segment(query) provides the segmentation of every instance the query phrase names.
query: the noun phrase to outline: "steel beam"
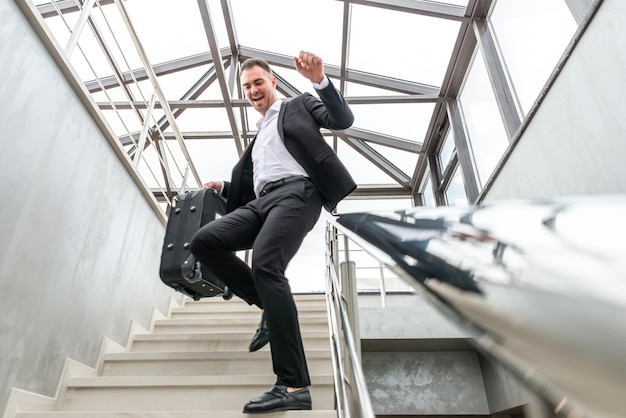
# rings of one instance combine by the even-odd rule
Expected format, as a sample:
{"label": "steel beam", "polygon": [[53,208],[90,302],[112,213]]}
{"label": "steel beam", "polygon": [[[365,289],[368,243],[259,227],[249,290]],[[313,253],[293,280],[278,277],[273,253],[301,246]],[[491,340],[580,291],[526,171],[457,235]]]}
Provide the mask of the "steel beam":
{"label": "steel beam", "polygon": [[212,19],[207,0],[197,0],[211,53],[214,58],[214,62],[217,78],[225,105],[227,115],[231,128],[234,142],[239,155],[243,154],[243,146],[238,127],[231,102],[231,95],[226,78],[225,72],[219,49]]}
{"label": "steel beam", "polygon": [[[213,63],[213,56],[209,53],[203,53],[187,57],[158,64],[153,65],[153,71],[157,76],[161,76]],[[149,79],[146,69],[140,68],[122,73],[122,79],[124,83],[128,83],[133,82],[133,78],[140,81]],[[119,86],[118,80],[113,76],[99,78],[99,82],[103,85],[105,89],[111,88]],[[89,92],[93,93],[101,90],[98,80],[89,80],[84,83]],[[227,48],[220,50],[221,57],[224,59],[230,58],[230,53]]]}
{"label": "steel beam", "polygon": [[183,138],[176,124],[175,119],[170,109],[167,105],[167,100],[162,90],[159,85],[157,77],[147,57],[147,55],[131,22],[122,0],[115,0],[123,20],[134,43],[138,54],[143,64],[148,76],[163,107],[162,108],[175,134],[185,159],[188,161],[190,169],[198,185],[202,184],[199,174],[193,165],[191,157],[188,151]]}
{"label": "steel beam", "polygon": [[[435,95],[439,93],[439,87],[378,75],[355,70],[346,70],[345,75],[345,80],[349,82],[353,82],[370,86],[407,94],[422,94]],[[241,46],[240,53],[240,58],[258,57],[264,59],[274,66],[293,69],[293,57]],[[328,64],[324,64],[325,74],[330,77],[341,79],[342,72],[340,67]]]}
{"label": "steel beam", "polygon": [[464,20],[466,7],[439,2],[420,0],[339,0],[348,3],[391,10],[407,13],[415,14],[455,21]]}
{"label": "steel beam", "polygon": [[[62,14],[80,11],[81,7],[77,4],[76,0],[57,0],[57,1],[44,4],[37,5],[36,7],[39,12],[43,18],[46,18],[58,16],[57,7]],[[114,3],[114,0],[99,0],[99,5],[101,6],[110,4]]]}
{"label": "steel beam", "polygon": [[473,20],[473,29],[483,56],[486,68],[507,135],[509,143],[513,138],[515,133],[521,124],[522,116],[521,106],[516,95],[502,56],[494,36],[493,30],[485,18]]}

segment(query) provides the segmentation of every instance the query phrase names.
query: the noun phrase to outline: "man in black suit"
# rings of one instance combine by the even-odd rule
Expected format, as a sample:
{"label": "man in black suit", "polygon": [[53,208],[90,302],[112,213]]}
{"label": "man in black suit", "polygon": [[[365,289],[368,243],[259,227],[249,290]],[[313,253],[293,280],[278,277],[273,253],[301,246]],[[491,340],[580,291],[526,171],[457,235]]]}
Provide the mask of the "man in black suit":
{"label": "man in black suit", "polygon": [[[276,88],[276,80],[266,60],[251,58],[242,63],[240,76],[246,97],[250,103],[263,117],[257,124],[259,131],[234,168],[230,182],[213,181],[205,184],[205,188],[217,189],[227,198],[227,214],[201,228],[191,241],[191,252],[239,297],[263,310],[262,320],[249,351],[259,350],[269,339],[276,382],[272,389],[246,404],[243,413],[260,413],[294,409],[311,409],[310,382],[293,295],[284,271],[306,236],[318,220],[322,206],[332,212],[337,203],[356,188],[356,184],[333,150],[321,136],[320,127],[342,131],[353,124],[353,115],[344,99],[324,73],[322,58],[309,52],[302,51],[294,60],[296,70],[312,82],[321,100],[306,92],[290,100],[279,100]],[[249,248],[253,249],[251,268],[232,252]]]}

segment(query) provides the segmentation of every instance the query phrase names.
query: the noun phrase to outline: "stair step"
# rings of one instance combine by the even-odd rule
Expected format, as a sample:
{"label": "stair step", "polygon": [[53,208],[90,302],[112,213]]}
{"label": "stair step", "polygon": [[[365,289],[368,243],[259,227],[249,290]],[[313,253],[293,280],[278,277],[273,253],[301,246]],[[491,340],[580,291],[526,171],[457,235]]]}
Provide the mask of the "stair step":
{"label": "stair step", "polygon": [[[171,318],[177,318],[191,316],[209,317],[214,316],[224,316],[225,313],[234,318],[256,318],[257,322],[261,319],[261,312],[258,308],[240,304],[208,304],[202,305],[198,304],[179,308],[173,308],[171,311]],[[300,317],[308,315],[315,315],[326,316],[326,304],[317,306],[297,306],[297,310]]]}
{"label": "stair step", "polygon": [[[154,333],[193,332],[198,332],[211,330],[216,332],[221,331],[235,331],[248,332],[253,334],[258,327],[259,317],[238,317],[234,318],[225,314],[224,316],[215,316],[208,318],[189,317],[185,318],[167,319],[155,320]],[[309,316],[302,316],[298,319],[302,330],[328,330],[328,318],[324,315],[313,315]]]}
{"label": "stair step", "polygon": [[[245,414],[239,411],[113,411],[105,412],[83,411],[47,411],[45,412],[18,412],[14,417],[19,418],[86,418],[175,418],[250,418],[250,414]],[[268,416],[279,418],[337,418],[337,411],[333,410],[313,410],[311,411],[292,411],[278,412]]]}
{"label": "stair step", "polygon": [[[82,411],[176,411],[180,410],[191,411],[207,410],[218,411],[240,411],[245,403],[271,388],[275,381],[275,375],[248,375],[246,376],[214,376],[116,377],[74,378],[68,379],[67,390],[61,404],[61,410]],[[311,375],[311,391],[314,409],[331,410],[334,406],[334,397],[333,378],[329,375]]]}
{"label": "stair step", "polygon": [[[321,293],[319,294],[293,294],[294,300],[298,306],[313,305],[324,305],[325,307],[326,299],[325,294]],[[205,298],[195,301],[190,298],[185,298],[185,306],[213,304],[230,304],[239,303],[246,306],[250,306],[246,302],[236,297],[229,300],[225,300],[220,297],[215,298]]]}
{"label": "stair step", "polygon": [[[102,376],[187,376],[210,375],[233,375],[272,374],[271,353],[266,350],[250,353],[246,351],[190,352],[177,352],[119,353],[110,353],[105,355]],[[332,374],[332,367],[330,350],[310,350],[306,352],[308,369],[311,374]]]}
{"label": "stair step", "polygon": [[[189,351],[197,352],[198,351],[247,351],[252,334],[248,332],[194,332],[190,333],[174,333],[140,334],[134,335],[131,352],[157,352],[172,351],[176,352]],[[329,335],[327,331],[308,331],[304,330],[301,332],[305,350],[316,349],[329,349]],[[269,350],[269,345],[263,348],[259,351]]]}
{"label": "stair step", "polygon": [[[12,416],[18,418],[64,417],[69,418],[87,417],[98,418],[249,418],[240,411],[245,403],[271,388],[276,378],[272,370],[271,354],[268,346],[255,353],[248,353],[248,346],[260,319],[260,310],[236,298],[228,301],[218,298],[209,298],[196,301],[185,298],[181,308],[174,308],[168,318],[155,320],[153,333],[134,335],[130,352],[113,352],[104,354],[99,369],[101,375],[97,377],[70,377],[65,380],[66,387],[60,390],[59,411],[21,411]],[[323,294],[309,295],[294,295],[312,384],[311,389],[314,410],[278,412],[270,416],[289,418],[336,418],[335,397],[325,298]]]}
{"label": "stair step", "polygon": [[[233,320],[245,320],[253,323],[258,324],[261,318],[261,314],[258,310],[254,311],[234,311],[228,312],[197,309],[185,308],[174,308],[170,314],[169,319],[222,319],[227,318]],[[299,311],[298,316],[299,320],[309,317],[314,317],[318,318],[327,317],[326,311],[320,310],[318,311]]]}

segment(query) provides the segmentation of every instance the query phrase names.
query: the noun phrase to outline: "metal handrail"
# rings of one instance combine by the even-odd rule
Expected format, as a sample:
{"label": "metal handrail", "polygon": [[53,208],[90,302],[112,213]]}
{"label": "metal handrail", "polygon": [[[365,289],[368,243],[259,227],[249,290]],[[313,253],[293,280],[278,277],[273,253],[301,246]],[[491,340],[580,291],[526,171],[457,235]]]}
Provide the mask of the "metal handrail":
{"label": "metal handrail", "polygon": [[[375,417],[357,349],[353,331],[348,314],[348,308],[341,292],[335,262],[336,252],[333,247],[334,238],[330,232],[333,227],[329,224],[327,229],[326,252],[326,291],[327,313],[329,321],[329,329],[334,379],[336,388],[335,392],[338,418],[371,418]],[[355,394],[350,391],[350,382],[354,383]],[[344,358],[348,362],[347,367],[343,363]]]}
{"label": "metal handrail", "polygon": [[[626,344],[623,325],[626,321],[626,266],[622,244],[626,229],[623,214],[626,210],[626,195],[563,198],[548,200],[489,202],[470,207],[415,208],[399,213],[356,213],[341,215],[337,218],[338,230],[349,235],[348,230],[385,252],[392,261],[387,266],[402,279],[411,284],[435,307],[463,328],[477,350],[512,373],[530,396],[529,405],[539,409],[550,408],[560,416],[582,416],[588,413],[600,416],[623,416],[626,406],[620,391],[624,386],[626,365],[622,349]],[[584,386],[570,384],[578,381],[586,381]]]}

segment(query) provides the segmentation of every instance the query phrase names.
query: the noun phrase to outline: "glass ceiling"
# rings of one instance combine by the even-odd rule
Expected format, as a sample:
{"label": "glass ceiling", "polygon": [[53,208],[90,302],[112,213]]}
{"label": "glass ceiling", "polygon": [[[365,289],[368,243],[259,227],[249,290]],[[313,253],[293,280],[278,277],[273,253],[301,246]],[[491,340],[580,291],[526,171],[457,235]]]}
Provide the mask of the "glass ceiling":
{"label": "glass ceiling", "polygon": [[328,141],[336,150],[359,185],[354,197],[373,198],[383,196],[409,199],[419,193],[418,186],[423,183],[424,170],[417,170],[419,159],[424,158],[422,146],[432,135],[432,120],[445,99],[440,88],[450,73],[450,66],[462,52],[458,40],[486,1],[457,1],[443,2],[392,0],[362,1],[306,0],[84,0],[81,5],[72,0],[34,2],[52,36],[69,57],[71,64],[144,179],[159,201],[168,202],[178,193],[213,179],[228,179],[233,164],[254,135],[259,115],[247,105],[238,81],[238,65],[248,56],[261,56],[271,63],[279,81],[279,91],[284,98],[306,91],[315,93],[310,83],[294,70],[291,57],[301,50],[312,50],[324,59],[327,74],[347,98],[355,115],[355,125],[343,132],[324,132]]}
{"label": "glass ceiling", "polygon": [[[337,207],[339,212],[405,209],[413,205],[466,205],[478,201],[480,192],[538,97],[593,0],[529,0],[519,1],[475,0],[439,2],[424,0],[86,0],[21,0],[42,17],[40,22],[71,68],[141,177],[166,212],[175,196],[211,180],[228,180],[233,166],[254,135],[259,115],[251,109],[243,95],[238,76],[240,63],[252,56],[265,58],[273,67],[280,96],[288,98],[306,91],[316,94],[310,83],[294,70],[292,57],[304,49],[322,56],[326,73],[343,93],[356,116],[353,126],[343,131],[321,131],[357,181],[359,187]],[[317,226],[309,235],[287,272],[305,291],[324,287],[310,279],[310,271],[323,271],[323,227]]]}

